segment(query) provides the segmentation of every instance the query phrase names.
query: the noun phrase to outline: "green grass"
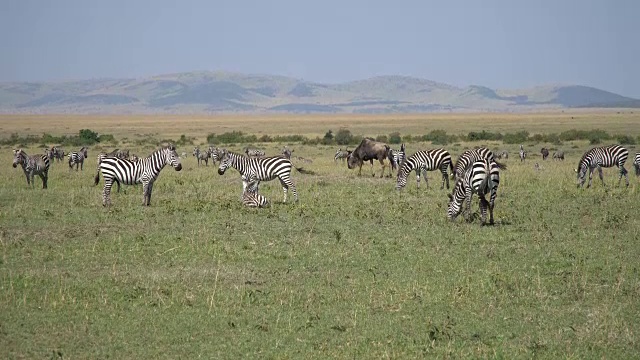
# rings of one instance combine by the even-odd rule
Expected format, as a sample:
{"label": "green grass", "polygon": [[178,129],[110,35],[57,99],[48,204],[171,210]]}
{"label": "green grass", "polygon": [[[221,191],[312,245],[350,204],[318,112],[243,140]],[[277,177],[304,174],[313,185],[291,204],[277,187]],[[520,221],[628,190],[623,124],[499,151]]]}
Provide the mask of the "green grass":
{"label": "green grass", "polygon": [[[155,185],[151,207],[142,207],[142,186],[123,186],[124,193],[112,192],[113,208],[101,207],[102,185],[93,187],[96,149],[90,149],[84,172],[69,171],[66,163],[53,163],[48,190],[28,187],[21,170],[10,168],[11,151],[5,147],[0,154],[0,255],[0,358],[394,358],[495,358],[632,358],[638,355],[640,326],[640,282],[638,271],[640,220],[637,215],[638,179],[632,175],[630,188],[618,187],[616,169],[604,169],[606,189],[597,178],[592,189],[576,189],[574,168],[587,143],[565,144],[566,162],[541,161],[538,151],[542,144],[531,144],[531,159],[522,165],[517,158],[517,145],[490,144],[493,148],[510,150],[509,169],[503,172],[496,207],[496,226],[480,228],[478,219],[472,224],[446,221],[447,190],[440,190],[440,173],[429,173],[430,188],[417,190],[413,174],[404,192],[396,194],[394,178],[371,178],[368,164],[360,178],[343,163],[333,164],[334,147],[293,146],[296,155],[314,159],[312,164],[295,164],[315,171],[317,175],[293,174],[301,198],[298,204],[280,204],[283,194],[277,181],[261,184],[261,192],[275,204],[270,209],[244,209],[240,202],[241,181],[235,169],[220,177],[212,166],[197,168],[195,158],[184,159],[182,173],[166,167]],[[446,146],[456,158],[471,143]],[[408,144],[408,152],[433,147],[429,144]],[[264,145],[270,155],[278,152],[277,144]],[[533,162],[540,162],[542,169],[535,172]],[[132,148],[137,154],[151,151]],[[471,209],[477,212],[477,197]]]}

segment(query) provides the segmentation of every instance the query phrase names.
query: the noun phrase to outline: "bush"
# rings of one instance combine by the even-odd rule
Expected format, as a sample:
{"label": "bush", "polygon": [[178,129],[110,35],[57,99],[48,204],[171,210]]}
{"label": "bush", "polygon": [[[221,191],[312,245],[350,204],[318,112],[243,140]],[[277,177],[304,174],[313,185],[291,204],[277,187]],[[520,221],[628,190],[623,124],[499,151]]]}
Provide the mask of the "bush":
{"label": "bush", "polygon": [[452,136],[447,135],[446,131],[442,130],[433,130],[428,134],[423,136],[424,141],[429,141],[433,144],[442,145],[446,145],[450,143],[451,142],[455,141]]}
{"label": "bush", "polygon": [[375,140],[379,142],[387,143],[388,141],[388,139],[386,135],[378,135]]}
{"label": "bush", "polygon": [[627,135],[619,135],[617,138],[617,140],[619,144],[630,145],[635,145],[636,143],[635,139],[631,136]]}
{"label": "bush", "polygon": [[334,143],[334,136],[332,130],[329,130],[324,136],[322,140],[322,143],[326,145],[329,145]]}
{"label": "bush", "polygon": [[402,142],[402,138],[399,132],[394,132],[390,134],[389,133],[389,138],[388,140],[390,144],[399,144]]}
{"label": "bush", "polygon": [[343,128],[339,130],[335,136],[335,140],[336,144],[341,145],[348,145],[353,143],[354,138],[350,131],[347,129]]}
{"label": "bush", "polygon": [[493,140],[501,140],[503,137],[501,133],[494,133],[483,130],[482,132],[469,132],[467,136],[467,141],[472,141]]}
{"label": "bush", "polygon": [[502,141],[506,144],[521,144],[527,141],[529,137],[529,135],[528,131],[518,131],[520,132],[512,133],[506,133],[503,137]]}

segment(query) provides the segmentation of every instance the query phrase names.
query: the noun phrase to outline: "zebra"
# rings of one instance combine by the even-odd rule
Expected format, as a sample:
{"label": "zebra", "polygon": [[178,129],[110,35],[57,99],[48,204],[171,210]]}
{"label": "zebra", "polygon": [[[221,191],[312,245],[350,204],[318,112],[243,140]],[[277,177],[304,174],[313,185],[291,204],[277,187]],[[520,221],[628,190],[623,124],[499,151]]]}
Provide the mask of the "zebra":
{"label": "zebra", "polygon": [[[499,183],[499,174],[500,166],[494,161],[483,158],[472,163],[465,171],[464,175],[457,180],[452,193],[448,194],[449,200],[447,215],[449,219],[453,221],[460,214],[463,205],[466,201],[466,211],[465,217],[468,222],[471,218],[470,210],[473,193],[478,194],[479,198],[479,205],[481,213],[481,227],[486,224],[487,207],[490,214],[489,224],[493,226],[494,222],[493,211]],[[488,202],[485,197],[486,193],[490,193],[490,198]]]}
{"label": "zebra", "polygon": [[560,150],[558,151],[553,153],[552,158],[555,160],[563,160],[564,162],[564,151]]}
{"label": "zebra", "polygon": [[640,176],[640,152],[637,152],[635,156],[633,166],[634,164],[635,172],[636,176]]}
{"label": "zebra", "polygon": [[351,153],[352,152],[346,149],[344,150],[346,151],[341,150],[341,148],[339,148],[335,154],[334,157],[334,162],[337,163],[337,160],[342,160],[342,161],[346,160]]}
{"label": "zebra", "polygon": [[210,155],[210,150],[208,150],[204,153],[202,153],[198,147],[195,147],[193,151],[193,156],[195,156],[197,160],[198,164],[198,166],[200,166],[202,161],[204,161],[206,166],[208,166],[208,163]]}
{"label": "zebra", "polygon": [[128,159],[130,156],[130,151],[128,150],[116,150],[113,152],[113,156],[114,156],[121,159]]}
{"label": "zebra", "polygon": [[478,148],[467,150],[463,152],[457,160],[454,166],[455,170],[453,174],[453,178],[456,179],[461,178],[464,174],[467,168],[474,162],[482,159],[486,159],[491,162],[495,162],[498,167],[503,170],[507,168],[506,164],[501,163],[496,161],[492,151],[485,147],[478,147]]}
{"label": "zebra", "polygon": [[405,160],[406,159],[405,144],[401,144],[400,150],[391,149],[389,153],[388,158],[391,164],[392,168],[392,170],[395,170],[399,168]]}
{"label": "zebra", "polygon": [[505,150],[504,150],[495,154],[495,158],[498,159],[503,159],[501,158],[508,159],[509,156],[507,151]]}
{"label": "zebra", "polygon": [[573,170],[577,173],[577,187],[583,187],[586,180],[587,171],[589,171],[589,180],[587,188],[591,186],[594,169],[598,169],[599,176],[604,187],[602,167],[608,167],[617,166],[620,174],[618,184],[619,184],[624,174],[627,188],[629,186],[628,173],[624,166],[629,154],[627,149],[619,145],[608,145],[610,146],[594,147],[586,152],[579,161],[578,168]]}
{"label": "zebra", "polygon": [[14,154],[13,164],[12,165],[15,169],[19,163],[20,164],[25,175],[28,185],[35,187],[34,177],[37,175],[42,179],[43,185],[43,189],[47,189],[48,179],[48,172],[50,165],[49,157],[45,154],[29,156],[24,150],[20,149],[16,150],[13,150]]}
{"label": "zebra", "polygon": [[290,149],[286,146],[285,146],[282,151],[282,155],[286,158],[290,160],[293,152],[296,151]]}
{"label": "zebra", "polygon": [[523,147],[523,145],[520,145],[520,152],[519,150],[520,162],[525,161],[526,157],[526,152]]}
{"label": "zebra", "polygon": [[283,202],[286,203],[288,191],[290,188],[297,203],[298,197],[296,188],[291,178],[291,171],[292,165],[291,161],[280,156],[260,158],[250,158],[233,152],[227,151],[224,155],[220,162],[218,173],[222,176],[229,167],[235,168],[243,177],[243,188],[247,184],[255,181],[257,185],[261,181],[269,181],[278,178],[283,188],[284,196]]}
{"label": "zebra", "polygon": [[63,149],[55,146],[53,146],[50,150],[50,154],[52,154],[55,159],[59,162],[63,160],[65,156],[65,153]]}
{"label": "zebra", "polygon": [[108,153],[99,153],[97,157],[97,161],[98,167],[102,161],[105,157],[117,157],[121,158],[118,155],[120,151],[119,149],[116,149]]}
{"label": "zebra", "polygon": [[546,159],[549,155],[549,151],[548,149],[543,147],[542,149],[541,147],[541,153],[543,161],[546,160]]}
{"label": "zebra", "polygon": [[209,149],[211,158],[214,166],[215,166],[216,162],[221,160],[223,156],[227,149],[215,147],[210,147]]}
{"label": "zebra", "polygon": [[159,175],[161,170],[167,165],[171,166],[177,171],[181,171],[182,167],[180,159],[173,144],[168,144],[155,151],[148,157],[142,158],[135,162],[127,159],[122,159],[115,157],[105,157],[99,167],[100,171],[96,175],[94,179],[94,186],[99,184],[101,171],[104,179],[103,198],[103,206],[111,205],[110,191],[114,182],[122,183],[126,185],[143,184],[143,206],[149,206],[151,198],[153,186]]}
{"label": "zebra", "polygon": [[255,149],[245,148],[245,154],[249,157],[263,157],[266,155],[264,151],[263,150]]}
{"label": "zebra", "polygon": [[269,206],[270,204],[267,198],[262,195],[258,194],[258,187],[259,181],[255,180],[251,181],[243,176],[243,187],[242,202],[244,206],[255,208],[261,208]]}
{"label": "zebra", "polygon": [[[442,182],[441,189],[443,189],[446,181],[447,190],[449,187],[449,179],[447,171],[449,167],[453,173],[454,170],[450,153],[444,149],[440,148],[436,149],[419,151],[412,155],[403,162],[398,172],[397,178],[396,189],[399,190],[405,187],[407,183],[407,178],[411,171],[416,170],[417,185],[419,189],[420,181],[420,174],[429,171],[440,170],[442,174]],[[425,173],[425,182],[428,184]]]}
{"label": "zebra", "polygon": [[76,171],[78,171],[78,165],[82,171],[83,169],[83,164],[85,159],[88,155],[87,151],[87,147],[83,147],[77,152],[72,152],[68,154],[69,160],[68,164],[70,169],[74,169],[73,168],[74,163],[76,166]]}

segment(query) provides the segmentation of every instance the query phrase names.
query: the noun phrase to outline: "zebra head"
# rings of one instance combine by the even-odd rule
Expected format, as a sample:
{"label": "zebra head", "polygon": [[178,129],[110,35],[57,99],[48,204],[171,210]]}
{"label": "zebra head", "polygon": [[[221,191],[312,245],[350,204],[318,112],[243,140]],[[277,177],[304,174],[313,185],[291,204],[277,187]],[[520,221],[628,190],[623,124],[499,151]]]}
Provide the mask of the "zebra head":
{"label": "zebra head", "polygon": [[400,190],[406,186],[407,182],[407,178],[409,174],[413,169],[413,164],[410,158],[408,161],[403,161],[398,171],[397,176],[396,186],[396,190]]}
{"label": "zebra head", "polygon": [[199,156],[197,155],[201,152],[200,151],[198,147],[194,147],[194,149],[192,153],[192,156]]}
{"label": "zebra head", "polygon": [[168,144],[167,146],[163,148],[163,151],[165,159],[165,164],[168,165],[172,166],[176,171],[181,171],[182,167],[179,155],[178,155],[174,144]]}
{"label": "zebra head", "polygon": [[88,157],[88,148],[86,147],[82,147],[79,152],[83,154],[85,159],[86,158]]}
{"label": "zebra head", "polygon": [[16,150],[16,149],[13,150],[14,156],[12,166],[14,168],[16,168],[18,164],[22,165],[25,164],[26,157],[27,157],[25,152],[21,149]]}
{"label": "zebra head", "polygon": [[577,187],[583,186],[586,180],[586,176],[587,174],[588,168],[587,164],[582,162],[578,165],[578,168],[573,170],[577,173]]}
{"label": "zebra head", "polygon": [[223,151],[221,155],[220,160],[220,164],[218,170],[218,174],[220,175],[224,175],[225,171],[232,165],[232,157],[230,152]]}
{"label": "zebra head", "polygon": [[458,187],[463,188],[463,178],[458,178],[455,185],[453,189],[453,193],[448,193],[449,200],[447,212],[447,216],[449,220],[454,221],[459,214],[461,213],[464,200],[464,195],[463,190],[457,191]]}

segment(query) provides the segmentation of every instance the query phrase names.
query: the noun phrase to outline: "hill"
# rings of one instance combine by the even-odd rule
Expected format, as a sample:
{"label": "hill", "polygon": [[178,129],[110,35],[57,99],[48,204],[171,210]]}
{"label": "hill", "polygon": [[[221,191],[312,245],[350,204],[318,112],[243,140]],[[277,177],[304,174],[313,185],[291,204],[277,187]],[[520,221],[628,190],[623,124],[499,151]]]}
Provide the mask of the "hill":
{"label": "hill", "polygon": [[55,82],[0,83],[0,113],[103,113],[107,114],[146,113],[213,113],[226,112],[341,113],[461,112],[478,111],[514,112],[579,107],[639,107],[640,101],[595,88],[576,85],[543,86],[526,89],[495,89],[474,85],[463,88],[419,78],[400,76],[383,76],[337,84],[323,84],[282,76],[200,71],[162,75],[137,79],[101,79]]}

